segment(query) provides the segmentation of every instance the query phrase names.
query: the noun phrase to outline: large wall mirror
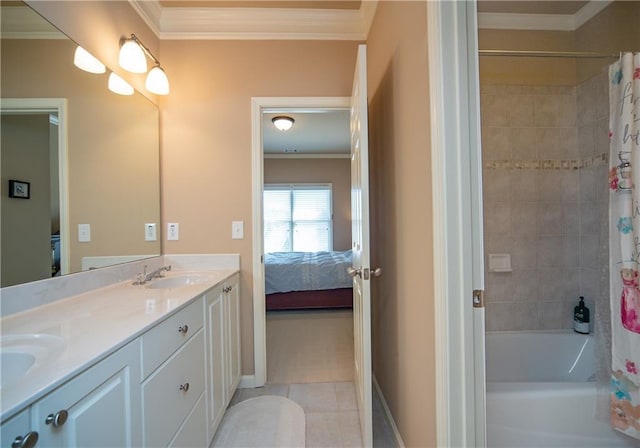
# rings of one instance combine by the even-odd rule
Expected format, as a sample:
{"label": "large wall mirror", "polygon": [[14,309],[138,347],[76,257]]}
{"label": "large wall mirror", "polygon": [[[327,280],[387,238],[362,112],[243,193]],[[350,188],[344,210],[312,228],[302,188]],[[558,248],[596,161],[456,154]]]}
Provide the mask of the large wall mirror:
{"label": "large wall mirror", "polygon": [[[4,287],[160,254],[159,112],[157,107],[137,91],[131,96],[116,95],[107,89],[108,73],[92,74],[74,67],[73,60],[77,45],[21,1],[1,1],[1,33],[0,100],[1,118],[0,167],[1,171],[0,284]],[[155,225],[155,240],[150,225]]]}

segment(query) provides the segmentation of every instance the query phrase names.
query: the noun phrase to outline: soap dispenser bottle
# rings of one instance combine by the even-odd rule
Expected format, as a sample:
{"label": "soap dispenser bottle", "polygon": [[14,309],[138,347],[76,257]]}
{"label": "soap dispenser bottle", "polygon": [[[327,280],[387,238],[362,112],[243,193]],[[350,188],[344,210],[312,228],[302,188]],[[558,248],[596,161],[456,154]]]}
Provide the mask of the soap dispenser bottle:
{"label": "soap dispenser bottle", "polygon": [[584,301],[584,297],[580,295],[580,300],[578,305],[574,307],[574,316],[573,327],[575,332],[583,334],[588,334],[590,326],[590,314],[589,309],[585,306]]}

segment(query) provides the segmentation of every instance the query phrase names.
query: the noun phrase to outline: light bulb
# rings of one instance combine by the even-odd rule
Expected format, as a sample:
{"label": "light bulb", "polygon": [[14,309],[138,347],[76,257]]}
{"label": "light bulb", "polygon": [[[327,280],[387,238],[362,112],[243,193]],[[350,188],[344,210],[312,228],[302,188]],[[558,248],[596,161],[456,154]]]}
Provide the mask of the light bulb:
{"label": "light bulb", "polygon": [[152,93],[159,95],[168,95],[170,90],[169,85],[168,79],[165,72],[159,65],[153,67],[147,76],[145,85],[146,89]]}
{"label": "light bulb", "polygon": [[105,65],[79,45],[76,49],[74,56],[74,65],[83,70],[92,73],[98,74],[105,73],[106,69]]}
{"label": "light bulb", "polygon": [[290,129],[293,125],[295,120],[293,118],[286,116],[277,116],[272,119],[272,121],[275,127],[281,131],[286,131]]}
{"label": "light bulb", "polygon": [[124,95],[133,95],[134,91],[133,87],[118,75],[112,72],[109,77],[108,84],[108,89],[117,94]]}
{"label": "light bulb", "polygon": [[132,39],[128,39],[122,45],[119,52],[119,65],[126,70],[133,73],[145,73],[147,70],[147,65],[146,56],[142,48]]}

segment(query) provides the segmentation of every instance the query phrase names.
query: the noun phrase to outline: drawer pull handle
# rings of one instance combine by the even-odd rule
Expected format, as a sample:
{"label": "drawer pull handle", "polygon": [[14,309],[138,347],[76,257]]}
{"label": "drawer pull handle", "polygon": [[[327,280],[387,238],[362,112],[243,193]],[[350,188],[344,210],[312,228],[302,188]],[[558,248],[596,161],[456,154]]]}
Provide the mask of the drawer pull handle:
{"label": "drawer pull handle", "polygon": [[11,446],[13,448],[31,448],[35,447],[39,437],[37,432],[33,431],[27,433],[24,437],[20,436],[16,437]]}
{"label": "drawer pull handle", "polygon": [[189,383],[188,382],[181,385],[180,386],[180,390],[186,392],[189,390]]}
{"label": "drawer pull handle", "polygon": [[61,410],[54,414],[50,414],[46,417],[45,424],[50,425],[54,427],[59,427],[65,424],[67,420],[68,416],[68,412],[65,410]]}
{"label": "drawer pull handle", "polygon": [[188,332],[188,325],[185,324],[184,326],[179,326],[178,328],[178,332],[185,334]]}

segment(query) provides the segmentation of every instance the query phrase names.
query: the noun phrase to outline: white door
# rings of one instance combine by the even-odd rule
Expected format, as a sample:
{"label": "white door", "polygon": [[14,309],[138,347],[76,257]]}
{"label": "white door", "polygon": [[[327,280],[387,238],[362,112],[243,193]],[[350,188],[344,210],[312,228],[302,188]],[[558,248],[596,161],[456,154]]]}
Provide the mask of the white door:
{"label": "white door", "polygon": [[354,355],[355,367],[355,385],[359,411],[363,445],[367,447],[372,445],[372,391],[371,354],[371,306],[370,281],[369,210],[368,147],[366,45],[359,45],[358,54],[351,100],[351,185],[352,235],[353,266],[349,273],[353,276]]}

